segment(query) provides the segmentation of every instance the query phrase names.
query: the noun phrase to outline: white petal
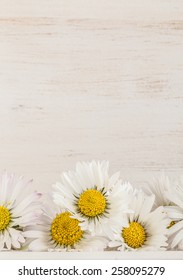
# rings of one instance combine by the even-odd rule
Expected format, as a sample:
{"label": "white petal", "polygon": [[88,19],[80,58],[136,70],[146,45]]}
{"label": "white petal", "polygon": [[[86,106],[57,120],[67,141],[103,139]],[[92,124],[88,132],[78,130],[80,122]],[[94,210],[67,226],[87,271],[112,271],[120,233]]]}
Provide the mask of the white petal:
{"label": "white petal", "polygon": [[29,238],[40,238],[44,236],[44,233],[40,231],[33,230],[31,231],[26,231],[22,233],[24,237]]}
{"label": "white petal", "polygon": [[48,250],[48,244],[46,244],[46,242],[42,239],[38,239],[36,240],[35,240],[29,244],[29,250],[34,251],[44,251]]}
{"label": "white petal", "polygon": [[108,244],[109,247],[116,247],[121,245],[121,242],[119,241],[110,241]]}
{"label": "white petal", "polygon": [[13,214],[16,216],[22,216],[22,214],[24,210],[25,209],[26,209],[29,204],[33,202],[37,199],[37,194],[35,193],[33,193],[29,195],[25,198],[13,209]]}
{"label": "white petal", "polygon": [[109,184],[108,182],[109,187],[110,187],[116,184],[119,178],[120,174],[120,172],[117,172],[111,176],[109,180]]}
{"label": "white petal", "polygon": [[12,249],[11,248],[11,239],[9,234],[7,230],[5,230],[4,233],[4,240],[6,244],[8,250]]}
{"label": "white petal", "polygon": [[183,230],[182,230],[178,232],[173,241],[171,245],[172,249],[173,248],[177,246],[179,242],[183,240]]}
{"label": "white petal", "polygon": [[168,233],[171,234],[172,234],[180,230],[181,229],[183,229],[183,221],[179,221],[181,222],[178,222],[171,227],[169,228]]}

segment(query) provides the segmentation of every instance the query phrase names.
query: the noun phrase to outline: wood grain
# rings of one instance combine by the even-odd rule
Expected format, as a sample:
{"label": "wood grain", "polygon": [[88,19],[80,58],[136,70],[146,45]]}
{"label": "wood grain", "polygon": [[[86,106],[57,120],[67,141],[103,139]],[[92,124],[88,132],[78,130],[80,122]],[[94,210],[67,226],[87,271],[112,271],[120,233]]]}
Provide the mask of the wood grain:
{"label": "wood grain", "polygon": [[111,163],[111,171],[120,170],[124,180],[129,180],[138,185],[164,170],[172,176],[180,175],[183,170],[183,59],[183,0],[143,0],[135,1],[83,0],[73,1],[47,0],[31,1],[15,0],[13,1],[0,1],[0,170],[5,169],[34,178],[34,187],[46,192],[58,178],[60,172],[74,167],[77,160],[108,159]]}

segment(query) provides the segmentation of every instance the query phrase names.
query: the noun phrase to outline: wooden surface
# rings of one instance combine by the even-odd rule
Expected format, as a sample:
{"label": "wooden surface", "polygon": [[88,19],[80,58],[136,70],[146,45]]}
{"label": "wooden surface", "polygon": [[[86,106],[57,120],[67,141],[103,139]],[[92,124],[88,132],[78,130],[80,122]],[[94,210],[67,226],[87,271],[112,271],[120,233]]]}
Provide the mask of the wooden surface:
{"label": "wooden surface", "polygon": [[74,167],[77,160],[108,159],[111,163],[111,171],[120,170],[123,178],[139,184],[164,170],[170,175],[175,176],[183,173],[183,0],[140,0],[136,1],[116,0],[66,0],[34,0],[28,1],[22,0],[0,1],[0,170],[7,169],[34,179],[34,188],[45,191],[58,179],[60,172]]}
{"label": "wooden surface", "polygon": [[[76,251],[70,252],[35,252],[11,251],[4,252],[0,252],[0,259],[2,264],[2,260],[58,260],[95,260],[149,260],[183,260],[183,255],[181,251],[132,251],[119,252],[114,251],[108,252],[74,252]],[[2,274],[2,268],[1,271]]]}

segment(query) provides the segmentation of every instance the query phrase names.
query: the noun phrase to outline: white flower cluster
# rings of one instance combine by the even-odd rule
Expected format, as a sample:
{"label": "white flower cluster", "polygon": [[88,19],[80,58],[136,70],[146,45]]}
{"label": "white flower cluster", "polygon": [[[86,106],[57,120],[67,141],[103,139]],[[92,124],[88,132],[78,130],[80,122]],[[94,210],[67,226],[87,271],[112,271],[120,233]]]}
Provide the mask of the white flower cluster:
{"label": "white flower cluster", "polygon": [[90,162],[78,162],[74,171],[65,172],[61,176],[61,180],[54,185],[51,193],[44,196],[36,192],[30,193],[29,183],[22,177],[18,178],[14,175],[10,175],[3,173],[0,177],[0,251],[7,250],[58,251],[73,251],[134,250],[183,250],[183,180],[176,181],[172,181],[164,175],[154,181],[146,188],[134,188],[128,183],[121,181],[119,172],[109,177],[109,165],[107,161],[98,162],[94,161]]}

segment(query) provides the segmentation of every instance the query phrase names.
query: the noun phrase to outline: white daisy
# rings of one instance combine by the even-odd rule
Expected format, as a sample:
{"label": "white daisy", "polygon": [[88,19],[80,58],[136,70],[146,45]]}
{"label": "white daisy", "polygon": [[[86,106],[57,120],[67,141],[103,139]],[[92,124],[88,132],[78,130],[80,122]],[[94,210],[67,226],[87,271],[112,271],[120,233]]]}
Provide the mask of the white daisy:
{"label": "white daisy", "polygon": [[165,194],[167,198],[171,201],[172,205],[173,206],[169,206],[165,207],[166,210],[169,217],[172,221],[170,224],[168,234],[169,232],[169,237],[170,247],[173,249],[178,249],[183,250],[183,179],[182,177],[180,181],[175,183],[173,188],[168,190]]}
{"label": "white daisy", "polygon": [[66,172],[61,175],[61,182],[56,183],[53,187],[54,188],[53,197],[56,204],[67,209],[77,220],[82,221],[81,226],[83,230],[89,230],[92,235],[99,234],[106,234],[111,237],[113,221],[118,218],[118,212],[129,211],[128,206],[129,201],[126,189],[121,186],[121,182],[119,180],[119,173],[114,174],[112,177],[109,177],[108,170],[108,162],[104,161],[100,162],[91,161],[93,162],[89,162],[77,163],[75,172]]}
{"label": "white daisy", "polygon": [[27,237],[33,237],[29,231],[28,232],[28,227],[35,224],[40,211],[39,208],[39,204],[38,200],[40,195],[35,192],[30,193],[29,182],[25,181],[23,177],[16,178],[15,175],[8,175],[5,171],[0,177],[0,251],[3,250],[20,249],[25,245],[27,241]]}
{"label": "white daisy", "polygon": [[118,245],[118,250],[160,250],[164,249],[167,245],[166,241],[167,225],[166,215],[162,212],[162,206],[151,212],[155,199],[154,195],[148,196],[141,191],[135,192],[131,199],[131,207],[134,212],[130,214],[121,214],[121,218],[118,222],[114,228],[115,235],[115,239],[110,242],[109,245],[111,247],[117,247]]}
{"label": "white daisy", "polygon": [[102,237],[93,237],[88,233],[90,232],[82,230],[80,225],[80,221],[74,218],[71,213],[64,209],[62,209],[53,204],[49,196],[43,208],[43,215],[41,219],[41,225],[37,227],[37,237],[40,237],[29,244],[29,249],[33,251],[82,251],[101,251],[106,247],[107,243],[107,239]]}
{"label": "white daisy", "polygon": [[159,206],[164,206],[163,210],[165,211],[169,220],[167,233],[169,238],[168,239],[168,245],[169,243],[168,249],[179,249],[183,248],[183,206],[181,209],[181,203],[183,204],[183,191],[181,186],[183,186],[183,180],[179,182],[175,182],[175,181],[169,179],[169,177],[168,177],[163,174],[160,178],[156,179],[150,184],[148,189],[146,191],[148,194],[153,193],[155,194],[155,200],[154,209],[155,209]]}

